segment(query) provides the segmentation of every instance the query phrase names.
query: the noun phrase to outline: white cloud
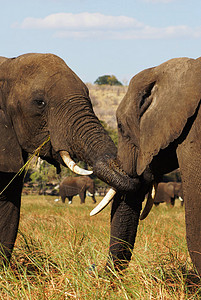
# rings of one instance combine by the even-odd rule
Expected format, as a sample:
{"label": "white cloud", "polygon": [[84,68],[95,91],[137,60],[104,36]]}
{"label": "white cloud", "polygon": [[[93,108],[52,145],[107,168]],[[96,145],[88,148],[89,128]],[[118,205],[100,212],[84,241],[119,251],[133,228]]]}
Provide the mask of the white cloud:
{"label": "white cloud", "polygon": [[110,28],[117,29],[135,27],[141,27],[143,24],[139,22],[135,19],[130,17],[124,16],[108,16],[98,13],[90,13],[86,12],[84,13],[75,14],[69,13],[62,13],[52,14],[48,16],[43,19],[31,18],[26,18],[22,23],[20,27],[23,28],[41,28],[62,29],[60,28],[67,29],[82,29],[99,28],[106,29]]}
{"label": "white cloud", "polygon": [[[42,19],[36,18],[27,18],[20,24],[17,26],[23,29],[47,29],[54,30],[54,36],[59,38],[92,39],[117,39],[121,40],[142,39],[151,39],[174,38],[197,38],[201,37],[201,28],[193,29],[185,25],[162,27],[164,28],[151,27],[133,18],[125,16],[110,16],[97,13],[90,13],[87,12],[78,14],[66,13],[59,13],[50,15]],[[158,0],[148,0],[151,1],[160,1]],[[162,1],[169,1],[167,0],[159,0]]]}

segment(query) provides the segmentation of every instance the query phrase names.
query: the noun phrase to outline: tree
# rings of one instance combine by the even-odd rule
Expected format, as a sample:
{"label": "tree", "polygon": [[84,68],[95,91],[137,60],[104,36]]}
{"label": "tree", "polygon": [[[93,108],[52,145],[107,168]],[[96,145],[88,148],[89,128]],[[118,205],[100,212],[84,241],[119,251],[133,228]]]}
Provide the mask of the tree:
{"label": "tree", "polygon": [[121,82],[117,80],[117,78],[113,75],[106,75],[98,77],[94,83],[100,85],[117,85],[121,86],[122,84]]}

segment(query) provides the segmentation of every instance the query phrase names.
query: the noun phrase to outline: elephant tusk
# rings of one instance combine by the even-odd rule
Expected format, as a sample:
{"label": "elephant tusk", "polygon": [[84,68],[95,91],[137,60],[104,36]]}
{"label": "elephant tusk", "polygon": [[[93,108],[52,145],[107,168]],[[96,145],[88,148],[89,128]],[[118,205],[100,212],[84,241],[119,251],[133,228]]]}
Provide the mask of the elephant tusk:
{"label": "elephant tusk", "polygon": [[70,170],[77,174],[82,175],[89,175],[93,173],[93,171],[86,170],[79,167],[71,158],[68,152],[66,151],[61,151],[59,152],[64,162]]}
{"label": "elephant tusk", "polygon": [[154,184],[150,190],[148,194],[147,201],[143,210],[140,216],[140,220],[144,220],[148,215],[151,210],[152,206],[153,206],[156,192],[157,184],[154,183]]}
{"label": "elephant tusk", "polygon": [[110,203],[114,196],[115,196],[116,192],[115,190],[111,188],[107,193],[100,203],[91,211],[90,216],[93,216],[97,214],[101,211]]}

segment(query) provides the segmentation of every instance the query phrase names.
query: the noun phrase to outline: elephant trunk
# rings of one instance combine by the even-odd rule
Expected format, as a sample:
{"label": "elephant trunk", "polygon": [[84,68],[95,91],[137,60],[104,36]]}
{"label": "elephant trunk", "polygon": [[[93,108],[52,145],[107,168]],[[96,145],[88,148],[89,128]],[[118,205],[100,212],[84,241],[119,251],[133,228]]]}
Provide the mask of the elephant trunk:
{"label": "elephant trunk", "polygon": [[133,191],[137,189],[139,185],[139,179],[134,179],[130,177],[120,168],[115,156],[110,156],[106,155],[105,157],[100,157],[94,162],[93,167],[94,172],[97,176],[115,189],[121,192],[126,192]]}
{"label": "elephant trunk", "polygon": [[139,196],[134,198],[133,192],[123,196],[118,193],[115,196],[112,206],[111,217],[111,224],[110,247],[110,253],[106,268],[108,270],[111,266],[111,261],[113,262],[115,269],[120,270],[127,267],[132,255],[132,249],[133,251],[136,236],[139,219],[140,213],[142,206],[142,197]]}
{"label": "elephant trunk", "polygon": [[150,183],[142,176],[139,180],[138,187],[137,189],[122,195],[118,192],[115,196],[112,206],[111,215],[111,225],[110,246],[110,250],[109,259],[107,264],[107,268],[110,267],[111,259],[114,264],[115,269],[119,270],[124,268],[128,265],[131,258],[137,232],[138,225],[143,202],[146,194],[150,188]]}
{"label": "elephant trunk", "polygon": [[[101,179],[116,189],[122,191],[129,191],[134,189],[134,185],[133,181],[119,166],[116,159],[117,155],[117,150],[112,140],[95,115],[88,99],[78,97],[65,102],[65,106],[58,107],[56,117],[54,113],[52,117],[54,126],[52,126],[50,121],[50,137],[53,148],[58,153],[62,151],[67,151],[72,157],[74,156],[80,160],[86,161],[92,167],[95,174]],[[69,108],[67,103],[71,101]],[[54,131],[56,127],[57,132]],[[59,134],[59,127],[61,131]]]}

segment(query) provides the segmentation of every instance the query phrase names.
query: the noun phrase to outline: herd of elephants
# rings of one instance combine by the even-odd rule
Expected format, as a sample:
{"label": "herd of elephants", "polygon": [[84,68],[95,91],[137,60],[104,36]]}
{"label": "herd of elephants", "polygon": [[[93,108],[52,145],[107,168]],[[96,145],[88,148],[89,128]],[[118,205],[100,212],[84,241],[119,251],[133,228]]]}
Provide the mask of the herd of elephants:
{"label": "herd of elephants", "polygon": [[[46,190],[43,191],[43,194],[56,195],[60,196],[63,203],[65,203],[66,197],[71,205],[74,196],[79,195],[81,204],[85,203],[86,196],[88,191],[88,195],[92,198],[94,204],[96,202],[95,195],[106,194],[107,189],[96,188],[94,180],[88,176],[79,176],[73,177],[69,176],[64,178],[60,183],[60,184],[52,189]],[[166,203],[167,205],[174,206],[175,204],[175,200],[178,199],[181,201],[181,206],[183,206],[184,202],[183,198],[182,183],[178,182],[169,181],[167,182],[159,182],[157,186],[157,190],[153,199],[153,203],[156,207],[161,203]],[[58,187],[59,191],[57,193],[57,187]],[[59,201],[58,197],[55,201]]]}
{"label": "herd of elephants", "polygon": [[[87,87],[60,57],[52,54],[29,53],[15,58],[0,57],[0,130],[1,134],[0,145],[0,231],[1,257],[2,263],[9,263],[17,234],[20,215],[21,197],[24,175],[24,167],[29,155],[37,152],[40,157],[56,167],[58,173],[61,165],[65,165],[77,173],[83,175],[89,175],[93,172],[79,168],[73,160],[85,161],[91,168],[96,176],[108,184],[111,188],[106,196],[90,214],[94,215],[101,210],[113,199],[111,209],[111,224],[109,258],[104,269],[109,270],[112,262],[116,270],[121,270],[128,266],[134,246],[139,220],[147,216],[153,204],[157,190],[157,186],[163,175],[179,168],[181,173],[182,189],[185,206],[186,238],[191,259],[197,270],[201,276],[201,107],[201,58],[194,59],[186,58],[174,58],[157,66],[142,71],[132,78],[127,91],[116,112],[118,132],[118,150],[94,113]],[[147,194],[147,202],[142,213],[142,205]]]}

